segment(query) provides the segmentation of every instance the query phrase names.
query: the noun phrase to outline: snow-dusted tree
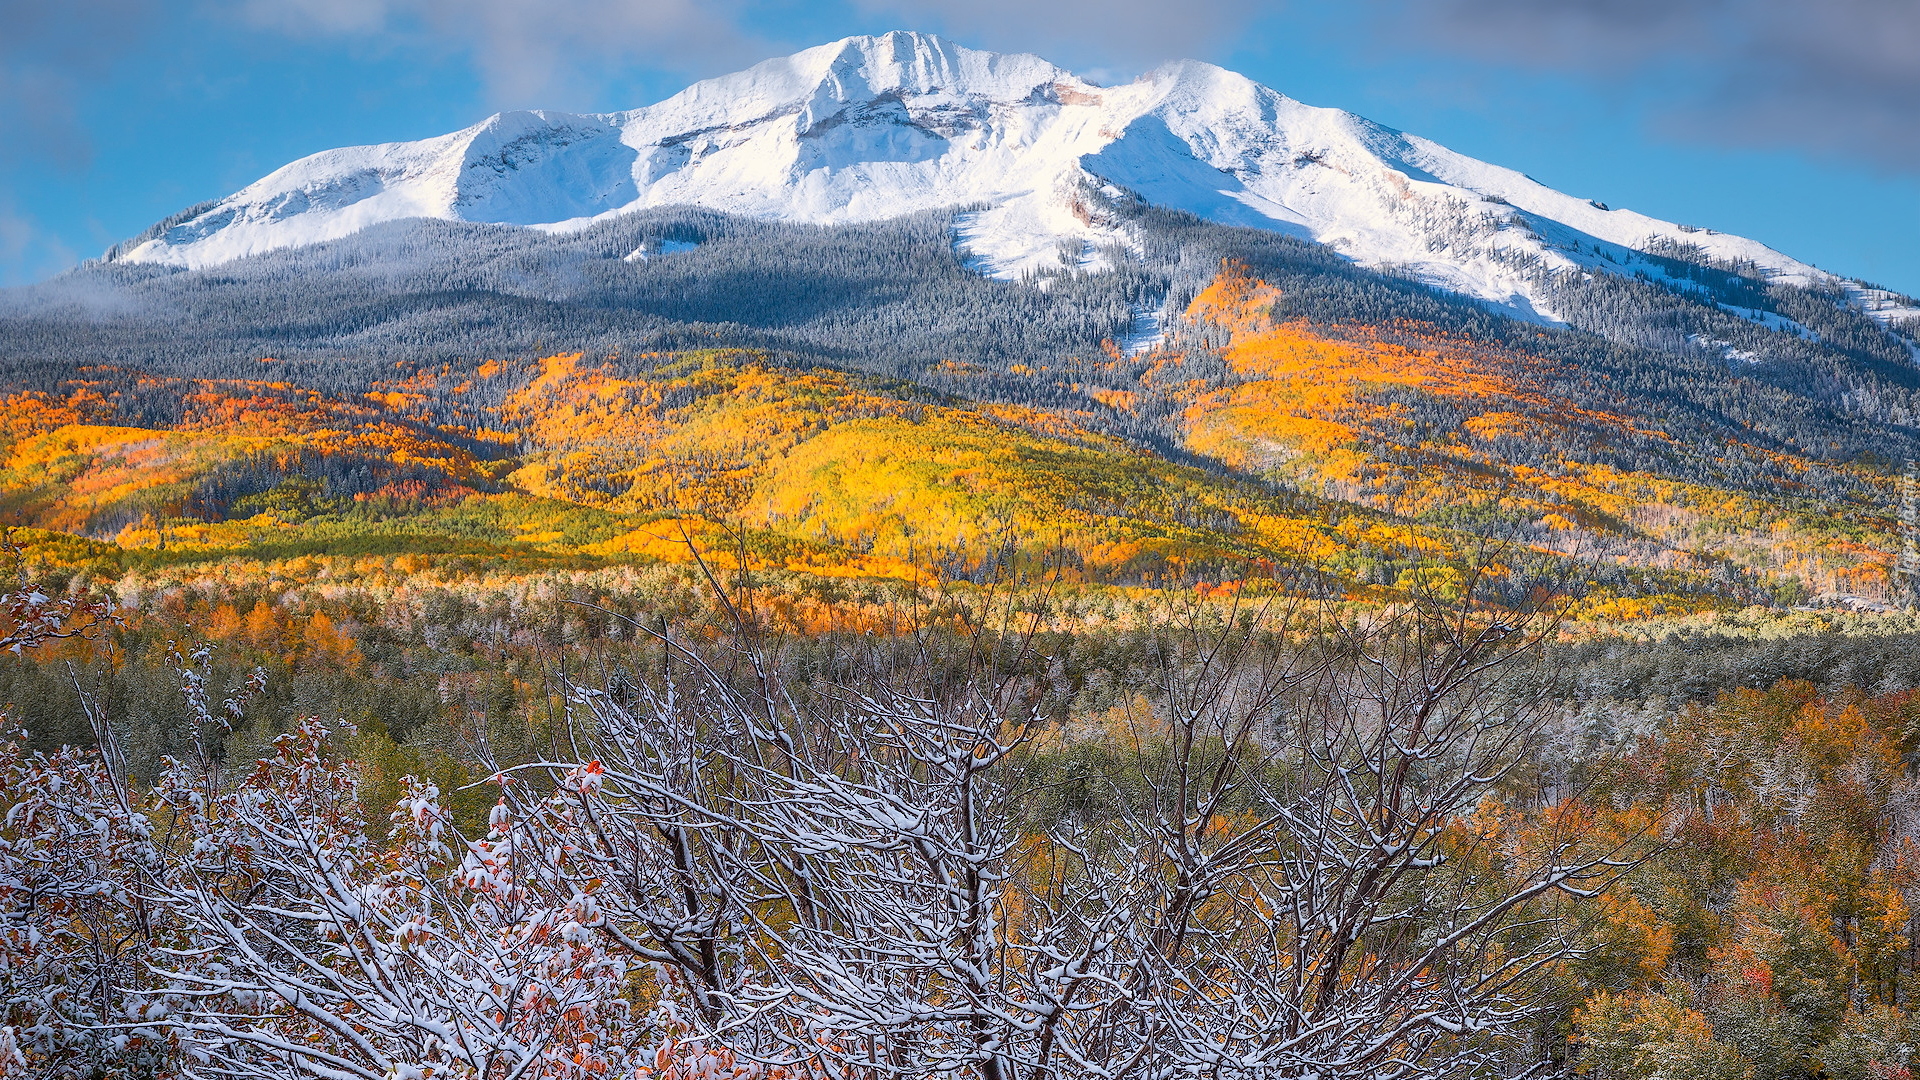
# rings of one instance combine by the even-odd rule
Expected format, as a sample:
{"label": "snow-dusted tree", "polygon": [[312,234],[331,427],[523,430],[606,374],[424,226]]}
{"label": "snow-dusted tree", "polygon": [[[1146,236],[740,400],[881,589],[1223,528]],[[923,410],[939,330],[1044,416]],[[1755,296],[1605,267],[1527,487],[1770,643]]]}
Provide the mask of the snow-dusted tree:
{"label": "snow-dusted tree", "polygon": [[[0,1075],[17,1068],[45,1078],[121,1076],[151,1065],[165,1039],[157,1029],[127,1022],[128,993],[142,985],[141,949],[151,928],[150,914],[137,895],[137,884],[160,863],[147,819],[137,811],[120,775],[108,767],[110,756],[68,749],[34,754],[13,740],[0,744]],[[9,532],[0,542],[0,564],[18,583],[0,595],[0,650],[18,654],[51,641],[82,636],[114,617],[111,604],[97,598],[48,596],[25,573],[22,553]],[[107,735],[101,716],[91,715],[97,735]]]}
{"label": "snow-dusted tree", "polygon": [[192,771],[176,768],[160,794],[194,841],[170,869],[162,894],[181,928],[165,969],[177,1027],[196,1075],[347,1078],[454,1077],[487,1078],[584,1076],[629,1066],[645,1025],[622,996],[629,965],[605,949],[592,886],[553,873],[566,853],[529,844],[529,832],[504,804],[495,810],[485,838],[462,841],[431,786],[410,782],[383,846],[371,845],[353,766],[330,753],[324,729],[310,721],[278,741],[249,777],[208,801]]}
{"label": "snow-dusted tree", "polygon": [[763,666],[745,691],[690,652],[700,675],[683,687],[632,690],[626,702],[606,693],[583,693],[603,773],[597,789],[577,791],[581,869],[609,881],[601,897],[608,930],[637,954],[669,968],[710,1038],[787,1070],[925,1075],[998,1064],[1006,1023],[1002,921],[1009,855],[1015,842],[997,773],[1021,734],[987,686],[975,682],[944,699],[882,690],[835,693],[803,701]]}
{"label": "snow-dusted tree", "polygon": [[1017,680],[923,678],[839,689],[791,684],[748,642],[730,672],[683,648],[691,675],[666,688],[580,693],[601,784],[573,789],[579,861],[569,871],[609,883],[600,896],[607,934],[669,970],[694,1003],[703,1037],[757,1059],[839,1075],[1016,1077],[1445,1075],[1477,1067],[1525,1034],[1540,977],[1574,948],[1554,932],[1552,904],[1603,888],[1633,857],[1623,844],[1590,835],[1577,806],[1509,805],[1502,787],[1527,757],[1541,718],[1505,672],[1539,635],[1463,604],[1449,611],[1424,608],[1300,644],[1300,628],[1227,620],[1205,632],[1161,637],[1159,693],[1128,719],[1124,760],[1095,799],[1071,813],[1039,818],[1014,762],[1037,721]]}
{"label": "snow-dusted tree", "polygon": [[140,885],[161,863],[148,820],[131,806],[124,790],[97,754],[72,750],[37,755],[11,742],[0,746],[0,804],[6,811],[0,826],[0,1076],[8,1063],[49,1078],[138,1075],[165,1055],[166,1032],[141,1020],[139,992],[145,985],[144,952],[154,914],[140,896]]}
{"label": "snow-dusted tree", "polygon": [[1499,1056],[1506,1076],[1527,1069],[1533,1048],[1524,1041],[1546,973],[1578,951],[1555,907],[1602,890],[1637,860],[1644,838],[1600,832],[1575,800],[1543,806],[1512,774],[1530,763],[1545,716],[1535,691],[1508,673],[1514,661],[1538,643],[1539,627],[1461,606],[1450,609],[1411,608],[1362,630],[1344,627],[1330,637],[1321,663],[1293,674],[1271,699],[1228,707],[1245,682],[1227,674],[1187,676],[1200,693],[1185,699],[1170,682],[1167,722],[1174,746],[1153,783],[1145,831],[1159,831],[1170,913],[1159,940],[1187,942],[1153,951],[1164,988],[1153,1005],[1175,1073],[1250,1076],[1357,1075],[1399,1077],[1465,1074]]}
{"label": "snow-dusted tree", "polygon": [[211,670],[214,646],[206,641],[184,648],[175,642],[168,641],[167,662],[178,677],[188,716],[192,760],[172,769],[174,782],[181,783],[189,769],[199,790],[201,801],[210,800],[221,787],[221,755],[224,737],[233,730],[233,724],[243,718],[247,704],[264,689],[266,678],[265,670],[257,667],[245,682],[233,690],[217,707],[214,703]]}

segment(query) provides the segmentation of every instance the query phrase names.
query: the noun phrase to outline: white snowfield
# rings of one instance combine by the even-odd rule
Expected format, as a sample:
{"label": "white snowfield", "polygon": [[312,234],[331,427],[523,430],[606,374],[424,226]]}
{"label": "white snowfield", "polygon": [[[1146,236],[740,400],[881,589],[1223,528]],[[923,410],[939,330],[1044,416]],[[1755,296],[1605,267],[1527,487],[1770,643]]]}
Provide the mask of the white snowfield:
{"label": "white snowfield", "polygon": [[1843,288],[1860,308],[1889,323],[1920,315],[1920,310],[1740,237],[1689,228],[1562,194],[1525,177],[1337,109],[1310,107],[1220,67],[1190,61],[1168,64],[1125,86],[1100,87],[1032,55],[977,52],[925,34],[900,32],[841,40],[697,84],[655,105],[624,113],[509,112],[438,139],[331,150],[295,162],[111,257],[192,267],[343,237],[380,222],[423,216],[565,230],[640,208],[685,205],[794,222],[847,223],[962,207],[956,239],[980,269],[1009,278],[1073,266],[1094,269],[1124,254],[1129,239],[1087,192],[1116,189],[1215,221],[1285,232],[1326,243],[1362,265],[1393,270],[1536,317],[1553,319],[1539,284],[1542,270],[1589,268],[1660,274],[1632,253],[1668,243],[1691,245],[1707,258],[1751,263],[1773,279]]}

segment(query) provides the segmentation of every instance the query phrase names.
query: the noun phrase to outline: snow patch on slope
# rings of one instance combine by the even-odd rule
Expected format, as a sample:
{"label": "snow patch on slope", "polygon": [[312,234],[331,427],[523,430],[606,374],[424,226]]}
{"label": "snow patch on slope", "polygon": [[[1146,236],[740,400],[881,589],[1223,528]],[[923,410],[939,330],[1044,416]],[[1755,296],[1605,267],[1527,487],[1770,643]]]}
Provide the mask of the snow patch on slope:
{"label": "snow patch on slope", "polygon": [[1698,334],[1689,334],[1687,338],[1688,343],[1702,349],[1717,352],[1721,359],[1731,364],[1756,364],[1764,359],[1752,351],[1739,349],[1735,344],[1726,340]]}
{"label": "snow patch on slope", "polygon": [[700,246],[695,242],[672,240],[648,240],[623,257],[624,262],[645,262],[658,257],[692,250]]}
{"label": "snow patch on slope", "polygon": [[1153,351],[1165,343],[1166,314],[1163,310],[1142,305],[1132,305],[1131,310],[1132,320],[1126,340],[1119,344],[1124,355],[1133,356]]}

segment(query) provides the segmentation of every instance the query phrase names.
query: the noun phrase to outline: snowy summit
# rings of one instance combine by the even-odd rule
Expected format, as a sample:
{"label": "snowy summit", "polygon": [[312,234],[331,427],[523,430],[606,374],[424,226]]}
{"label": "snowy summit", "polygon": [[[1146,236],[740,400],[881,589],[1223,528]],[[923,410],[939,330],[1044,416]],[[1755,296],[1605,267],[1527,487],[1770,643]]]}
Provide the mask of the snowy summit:
{"label": "snowy summit", "polygon": [[1363,265],[1407,273],[1432,284],[1551,319],[1539,282],[1544,271],[1622,268],[1635,251],[1685,249],[1696,258],[1750,264],[1771,278],[1843,288],[1871,311],[1875,295],[1751,240],[1676,225],[1554,191],[1526,177],[1336,109],[1307,106],[1233,72],[1192,60],[1167,64],[1125,86],[1101,87],[1032,55],[983,53],[922,33],[844,39],[697,84],[656,105],[621,113],[506,112],[457,133],[426,140],[330,150],[289,164],[227,198],[185,212],[110,252],[107,258],[199,268],[272,250],[337,239],[383,221],[427,217],[567,230],[639,208],[686,205],[785,221],[844,223],[957,207],[956,240],[982,270],[1008,278],[1075,265],[1092,269],[1128,246],[1124,228],[1099,209],[1100,197],[1133,197],[1219,222],[1287,232],[1327,244]]}

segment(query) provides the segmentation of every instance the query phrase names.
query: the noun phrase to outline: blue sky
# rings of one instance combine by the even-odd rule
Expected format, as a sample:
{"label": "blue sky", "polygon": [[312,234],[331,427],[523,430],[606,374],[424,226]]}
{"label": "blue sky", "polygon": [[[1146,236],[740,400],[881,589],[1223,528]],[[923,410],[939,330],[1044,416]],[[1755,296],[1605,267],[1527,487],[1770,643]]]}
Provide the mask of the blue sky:
{"label": "blue sky", "polygon": [[0,285],[40,280],[188,205],[223,195],[296,157],[338,145],[419,138],[458,129],[503,107],[621,110],[658,100],[690,81],[842,36],[901,28],[932,30],[977,47],[1031,51],[1105,81],[1128,78],[1161,60],[1190,55],[1232,67],[1308,103],[1339,106],[1530,174],[1558,189],[1678,221],[1750,236],[1834,271],[1920,294],[1920,0],[1142,0],[213,0],[0,0]]}

